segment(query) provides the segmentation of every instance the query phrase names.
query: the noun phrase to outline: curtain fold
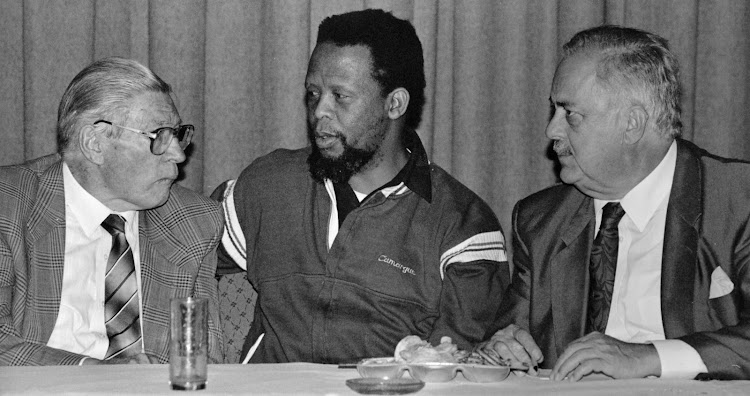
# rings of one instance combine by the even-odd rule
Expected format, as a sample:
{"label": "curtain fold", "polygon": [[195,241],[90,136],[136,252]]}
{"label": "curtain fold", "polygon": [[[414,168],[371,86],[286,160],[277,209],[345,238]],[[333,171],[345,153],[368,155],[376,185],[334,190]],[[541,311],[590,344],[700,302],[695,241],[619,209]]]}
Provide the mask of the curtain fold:
{"label": "curtain fold", "polygon": [[304,75],[320,21],[330,15],[368,7],[383,8],[413,22],[424,47],[427,101],[419,131],[430,158],[483,197],[497,213],[508,236],[512,206],[518,199],[557,182],[555,167],[544,132],[549,115],[549,89],[562,44],[579,30],[606,22],[645,29],[667,38],[681,63],[684,92],[683,105],[685,137],[718,155],[750,159],[750,142],[744,130],[750,118],[750,5],[744,0],[707,1],[703,0],[479,0],[471,1],[449,0],[273,0],[12,0],[0,2],[0,90],[0,113],[3,123],[0,165],[16,163],[56,151],[55,126],[59,97],[75,74],[96,58],[117,55],[136,59],[149,66],[174,87],[182,122],[196,124],[197,132],[179,183],[208,195],[220,182],[237,176],[252,160],[278,147],[297,148],[307,144],[303,95]]}

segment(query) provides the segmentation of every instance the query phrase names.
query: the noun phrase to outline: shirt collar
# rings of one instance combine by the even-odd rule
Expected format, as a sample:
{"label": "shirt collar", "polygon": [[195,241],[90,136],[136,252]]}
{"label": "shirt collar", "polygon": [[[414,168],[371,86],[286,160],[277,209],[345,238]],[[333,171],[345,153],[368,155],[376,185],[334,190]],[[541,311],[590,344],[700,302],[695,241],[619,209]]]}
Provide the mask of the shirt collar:
{"label": "shirt collar", "polygon": [[[115,213],[84,189],[73,176],[67,164],[63,162],[62,167],[66,210],[70,210],[71,214],[77,219],[87,237],[93,237],[93,233],[97,230],[109,214]],[[124,218],[128,224],[132,224],[137,211],[128,211],[126,212],[116,213]]]}
{"label": "shirt collar", "polygon": [[[620,201],[620,203],[628,216],[636,226],[639,231],[643,231],[663,201],[668,198],[671,190],[676,165],[677,151],[676,142],[673,141],[667,153],[659,164],[652,172],[625,195]],[[608,201],[594,199],[596,213],[600,213],[603,207]]]}
{"label": "shirt collar", "polygon": [[431,179],[430,164],[425,150],[418,135],[415,131],[409,129],[404,131],[404,141],[406,149],[410,152],[409,160],[403,169],[396,177],[402,176],[404,185],[424,199],[428,202],[431,202]]}

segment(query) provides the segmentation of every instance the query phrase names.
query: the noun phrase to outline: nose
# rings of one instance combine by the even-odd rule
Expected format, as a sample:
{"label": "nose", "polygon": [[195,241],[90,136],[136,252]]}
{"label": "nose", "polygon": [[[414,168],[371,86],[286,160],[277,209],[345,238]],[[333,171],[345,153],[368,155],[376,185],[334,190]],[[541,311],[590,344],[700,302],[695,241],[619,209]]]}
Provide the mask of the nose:
{"label": "nose", "polygon": [[183,149],[179,146],[179,142],[176,137],[172,136],[172,137],[166,152],[163,153],[167,160],[177,163],[181,163],[185,161],[186,157]]}
{"label": "nose", "polygon": [[551,118],[546,128],[545,133],[548,139],[556,140],[560,139],[564,137],[564,124],[565,110],[561,107],[554,110]]}
{"label": "nose", "polygon": [[331,118],[332,112],[332,95],[326,94],[321,94],[317,99],[317,100],[312,103],[314,117],[319,120],[325,117]]}

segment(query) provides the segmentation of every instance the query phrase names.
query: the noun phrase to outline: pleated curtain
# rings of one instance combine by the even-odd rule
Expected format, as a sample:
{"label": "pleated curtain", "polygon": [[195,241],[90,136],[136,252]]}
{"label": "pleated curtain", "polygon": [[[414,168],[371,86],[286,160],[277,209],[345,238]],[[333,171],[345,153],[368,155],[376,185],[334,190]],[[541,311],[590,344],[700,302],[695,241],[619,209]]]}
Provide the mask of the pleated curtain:
{"label": "pleated curtain", "polygon": [[557,182],[555,163],[544,132],[549,116],[549,89],[562,45],[577,31],[606,22],[649,30],[668,39],[682,64],[685,137],[718,155],[750,159],[750,110],[750,2],[740,0],[372,0],[9,0],[0,2],[0,139],[0,165],[16,163],[56,151],[55,128],[57,105],[63,91],[75,74],[95,59],[115,55],[134,58],[151,67],[175,89],[180,117],[198,129],[179,183],[208,195],[220,182],[237,176],[252,160],[278,147],[297,148],[307,145],[302,85],[319,22],[328,15],[366,8],[384,8],[413,23],[423,43],[427,81],[427,102],[419,131],[431,159],[482,196],[497,213],[509,238],[511,207],[518,199]]}

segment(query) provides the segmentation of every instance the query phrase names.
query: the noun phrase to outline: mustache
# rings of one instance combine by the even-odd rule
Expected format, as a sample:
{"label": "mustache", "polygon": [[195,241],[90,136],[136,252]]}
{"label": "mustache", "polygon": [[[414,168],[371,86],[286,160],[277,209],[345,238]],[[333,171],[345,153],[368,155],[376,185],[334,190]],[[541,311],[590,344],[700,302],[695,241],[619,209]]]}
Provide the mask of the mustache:
{"label": "mustache", "polygon": [[569,145],[563,141],[561,140],[556,140],[553,145],[553,149],[557,155],[558,157],[572,155],[572,152]]}
{"label": "mustache", "polygon": [[318,122],[314,123],[308,123],[308,134],[311,139],[315,139],[317,137],[335,137],[340,139],[344,138],[343,134],[338,130],[330,126],[328,122]]}

